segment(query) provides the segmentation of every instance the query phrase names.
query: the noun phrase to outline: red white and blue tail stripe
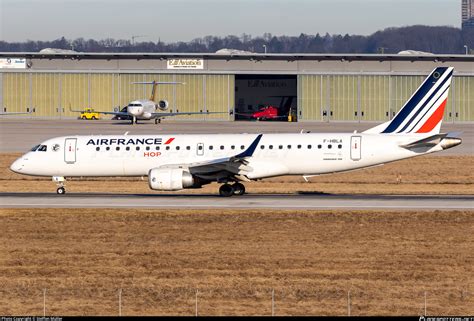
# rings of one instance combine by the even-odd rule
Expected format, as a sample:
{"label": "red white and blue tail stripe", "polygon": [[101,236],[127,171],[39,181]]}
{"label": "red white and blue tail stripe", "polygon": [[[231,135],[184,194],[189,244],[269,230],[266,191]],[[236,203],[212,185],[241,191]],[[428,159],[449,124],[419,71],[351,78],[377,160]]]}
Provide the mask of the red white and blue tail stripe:
{"label": "red white and blue tail stripe", "polygon": [[453,67],[438,67],[428,76],[422,84],[390,122],[385,123],[372,129],[366,132],[373,132],[377,127],[378,133],[393,134],[422,133],[439,133],[453,74]]}

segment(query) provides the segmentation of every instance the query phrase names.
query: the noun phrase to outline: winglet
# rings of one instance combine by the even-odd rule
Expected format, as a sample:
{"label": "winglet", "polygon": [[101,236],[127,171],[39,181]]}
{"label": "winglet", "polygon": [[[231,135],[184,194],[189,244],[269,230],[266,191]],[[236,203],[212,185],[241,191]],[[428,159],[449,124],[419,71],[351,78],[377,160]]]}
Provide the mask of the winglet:
{"label": "winglet", "polygon": [[243,152],[233,157],[236,158],[241,158],[248,157],[252,156],[260,141],[263,135],[264,134],[259,134],[249,147]]}

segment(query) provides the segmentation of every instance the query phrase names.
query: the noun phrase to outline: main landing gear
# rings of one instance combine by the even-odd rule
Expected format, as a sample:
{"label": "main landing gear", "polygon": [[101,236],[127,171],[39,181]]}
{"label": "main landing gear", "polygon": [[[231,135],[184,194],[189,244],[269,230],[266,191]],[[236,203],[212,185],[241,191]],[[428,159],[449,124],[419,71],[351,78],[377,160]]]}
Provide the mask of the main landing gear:
{"label": "main landing gear", "polygon": [[56,177],[52,177],[52,180],[57,183],[58,189],[57,187],[57,191],[56,191],[58,195],[64,195],[66,192],[65,185],[65,181],[66,181],[64,177],[60,177],[54,176]]}
{"label": "main landing gear", "polygon": [[229,197],[235,195],[243,195],[245,192],[245,187],[244,185],[240,183],[228,184],[227,183],[222,185],[219,189],[219,194],[224,197]]}
{"label": "main landing gear", "polygon": [[155,118],[155,124],[157,124],[161,123],[161,119],[159,118]]}

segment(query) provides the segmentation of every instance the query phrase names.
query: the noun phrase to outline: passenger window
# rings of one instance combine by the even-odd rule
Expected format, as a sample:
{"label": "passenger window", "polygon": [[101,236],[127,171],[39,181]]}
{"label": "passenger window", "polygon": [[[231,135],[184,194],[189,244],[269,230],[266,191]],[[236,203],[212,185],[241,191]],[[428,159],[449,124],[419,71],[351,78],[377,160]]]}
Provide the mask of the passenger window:
{"label": "passenger window", "polygon": [[245,149],[245,147],[246,146],[242,145],[240,146],[241,150]]}
{"label": "passenger window", "polygon": [[209,150],[213,150],[213,146],[211,144],[209,147]]}
{"label": "passenger window", "polygon": [[166,150],[169,150],[170,148],[170,146],[166,146]]}
{"label": "passenger window", "polygon": [[231,145],[231,149],[234,150],[235,149],[235,145]]}
{"label": "passenger window", "polygon": [[283,149],[283,145],[279,145],[279,149]]}
{"label": "passenger window", "polygon": [[96,151],[100,151],[100,147],[96,147]]}
{"label": "passenger window", "polygon": [[297,148],[300,149],[301,149],[302,146],[301,145],[297,145]]}
{"label": "passenger window", "polygon": [[189,150],[190,150],[190,146],[187,146],[186,149]]}
{"label": "passenger window", "polygon": [[259,147],[263,150],[265,147],[266,146],[262,145]]}
{"label": "passenger window", "polygon": [[108,147],[107,145],[106,150],[109,151],[110,149],[109,145]]}
{"label": "passenger window", "polygon": [[330,143],[328,146],[328,149],[331,149],[332,147],[332,145]]}
{"label": "passenger window", "polygon": [[288,145],[287,148],[290,149],[291,149],[291,145]]}
{"label": "passenger window", "polygon": [[117,146],[116,149],[116,151],[119,151],[120,149],[121,148]]}
{"label": "passenger window", "polygon": [[140,146],[136,146],[136,150],[139,151],[140,150]]}
{"label": "passenger window", "polygon": [[128,147],[127,145],[126,150],[129,151],[130,149],[129,145]]}
{"label": "passenger window", "polygon": [[203,150],[203,146],[201,145],[199,145],[198,148],[198,150]]}
{"label": "passenger window", "polygon": [[156,146],[155,148],[156,150],[160,150],[160,146]]}
{"label": "passenger window", "polygon": [[269,149],[273,149],[273,145],[269,145]]}
{"label": "passenger window", "polygon": [[339,149],[342,149],[342,145],[340,143],[338,146]]}
{"label": "passenger window", "polygon": [[146,150],[149,151],[150,150],[150,146],[146,146]]}
{"label": "passenger window", "polygon": [[176,146],[176,150],[180,150],[180,146]]}
{"label": "passenger window", "polygon": [[308,145],[307,148],[310,149],[312,148],[312,145]]}
{"label": "passenger window", "polygon": [[319,144],[317,145],[318,149],[321,149],[322,147],[323,146]]}
{"label": "passenger window", "polygon": [[222,144],[220,147],[221,150],[224,150],[224,146]]}

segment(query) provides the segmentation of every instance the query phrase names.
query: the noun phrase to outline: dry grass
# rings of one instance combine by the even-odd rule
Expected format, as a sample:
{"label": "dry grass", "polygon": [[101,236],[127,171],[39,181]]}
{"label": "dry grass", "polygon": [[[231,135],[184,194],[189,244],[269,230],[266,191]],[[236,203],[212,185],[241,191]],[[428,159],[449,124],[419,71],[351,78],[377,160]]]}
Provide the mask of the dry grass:
{"label": "dry grass", "polygon": [[[307,183],[299,176],[280,177],[262,180],[257,182],[246,183],[247,191],[251,193],[294,193],[302,191],[306,192],[384,194],[474,194],[474,156],[457,156],[447,157],[425,156],[393,163],[370,169],[322,176],[311,178],[311,182]],[[74,192],[147,193],[151,193],[145,176],[144,180],[137,178],[120,178],[74,179],[68,182],[68,191]],[[38,178],[19,175],[9,171],[8,166],[21,154],[0,154],[0,176],[3,181],[0,185],[0,192],[30,192],[55,191],[55,186],[49,178]],[[218,188],[215,183],[202,189],[178,191],[178,193],[217,193]]]}
{"label": "dry grass", "polygon": [[427,313],[434,315],[472,315],[474,311],[474,216],[472,211],[429,212],[307,211],[206,211],[75,209],[0,209],[0,315],[16,314],[29,315],[42,313],[42,289],[47,288],[47,313],[57,315],[118,315],[118,289],[123,288],[123,315],[193,315],[195,290],[199,288],[199,313],[205,315],[267,315],[271,313],[271,289],[275,289],[276,315],[299,314],[346,315],[347,290],[351,291],[352,315],[423,314],[424,294],[427,290]]}

